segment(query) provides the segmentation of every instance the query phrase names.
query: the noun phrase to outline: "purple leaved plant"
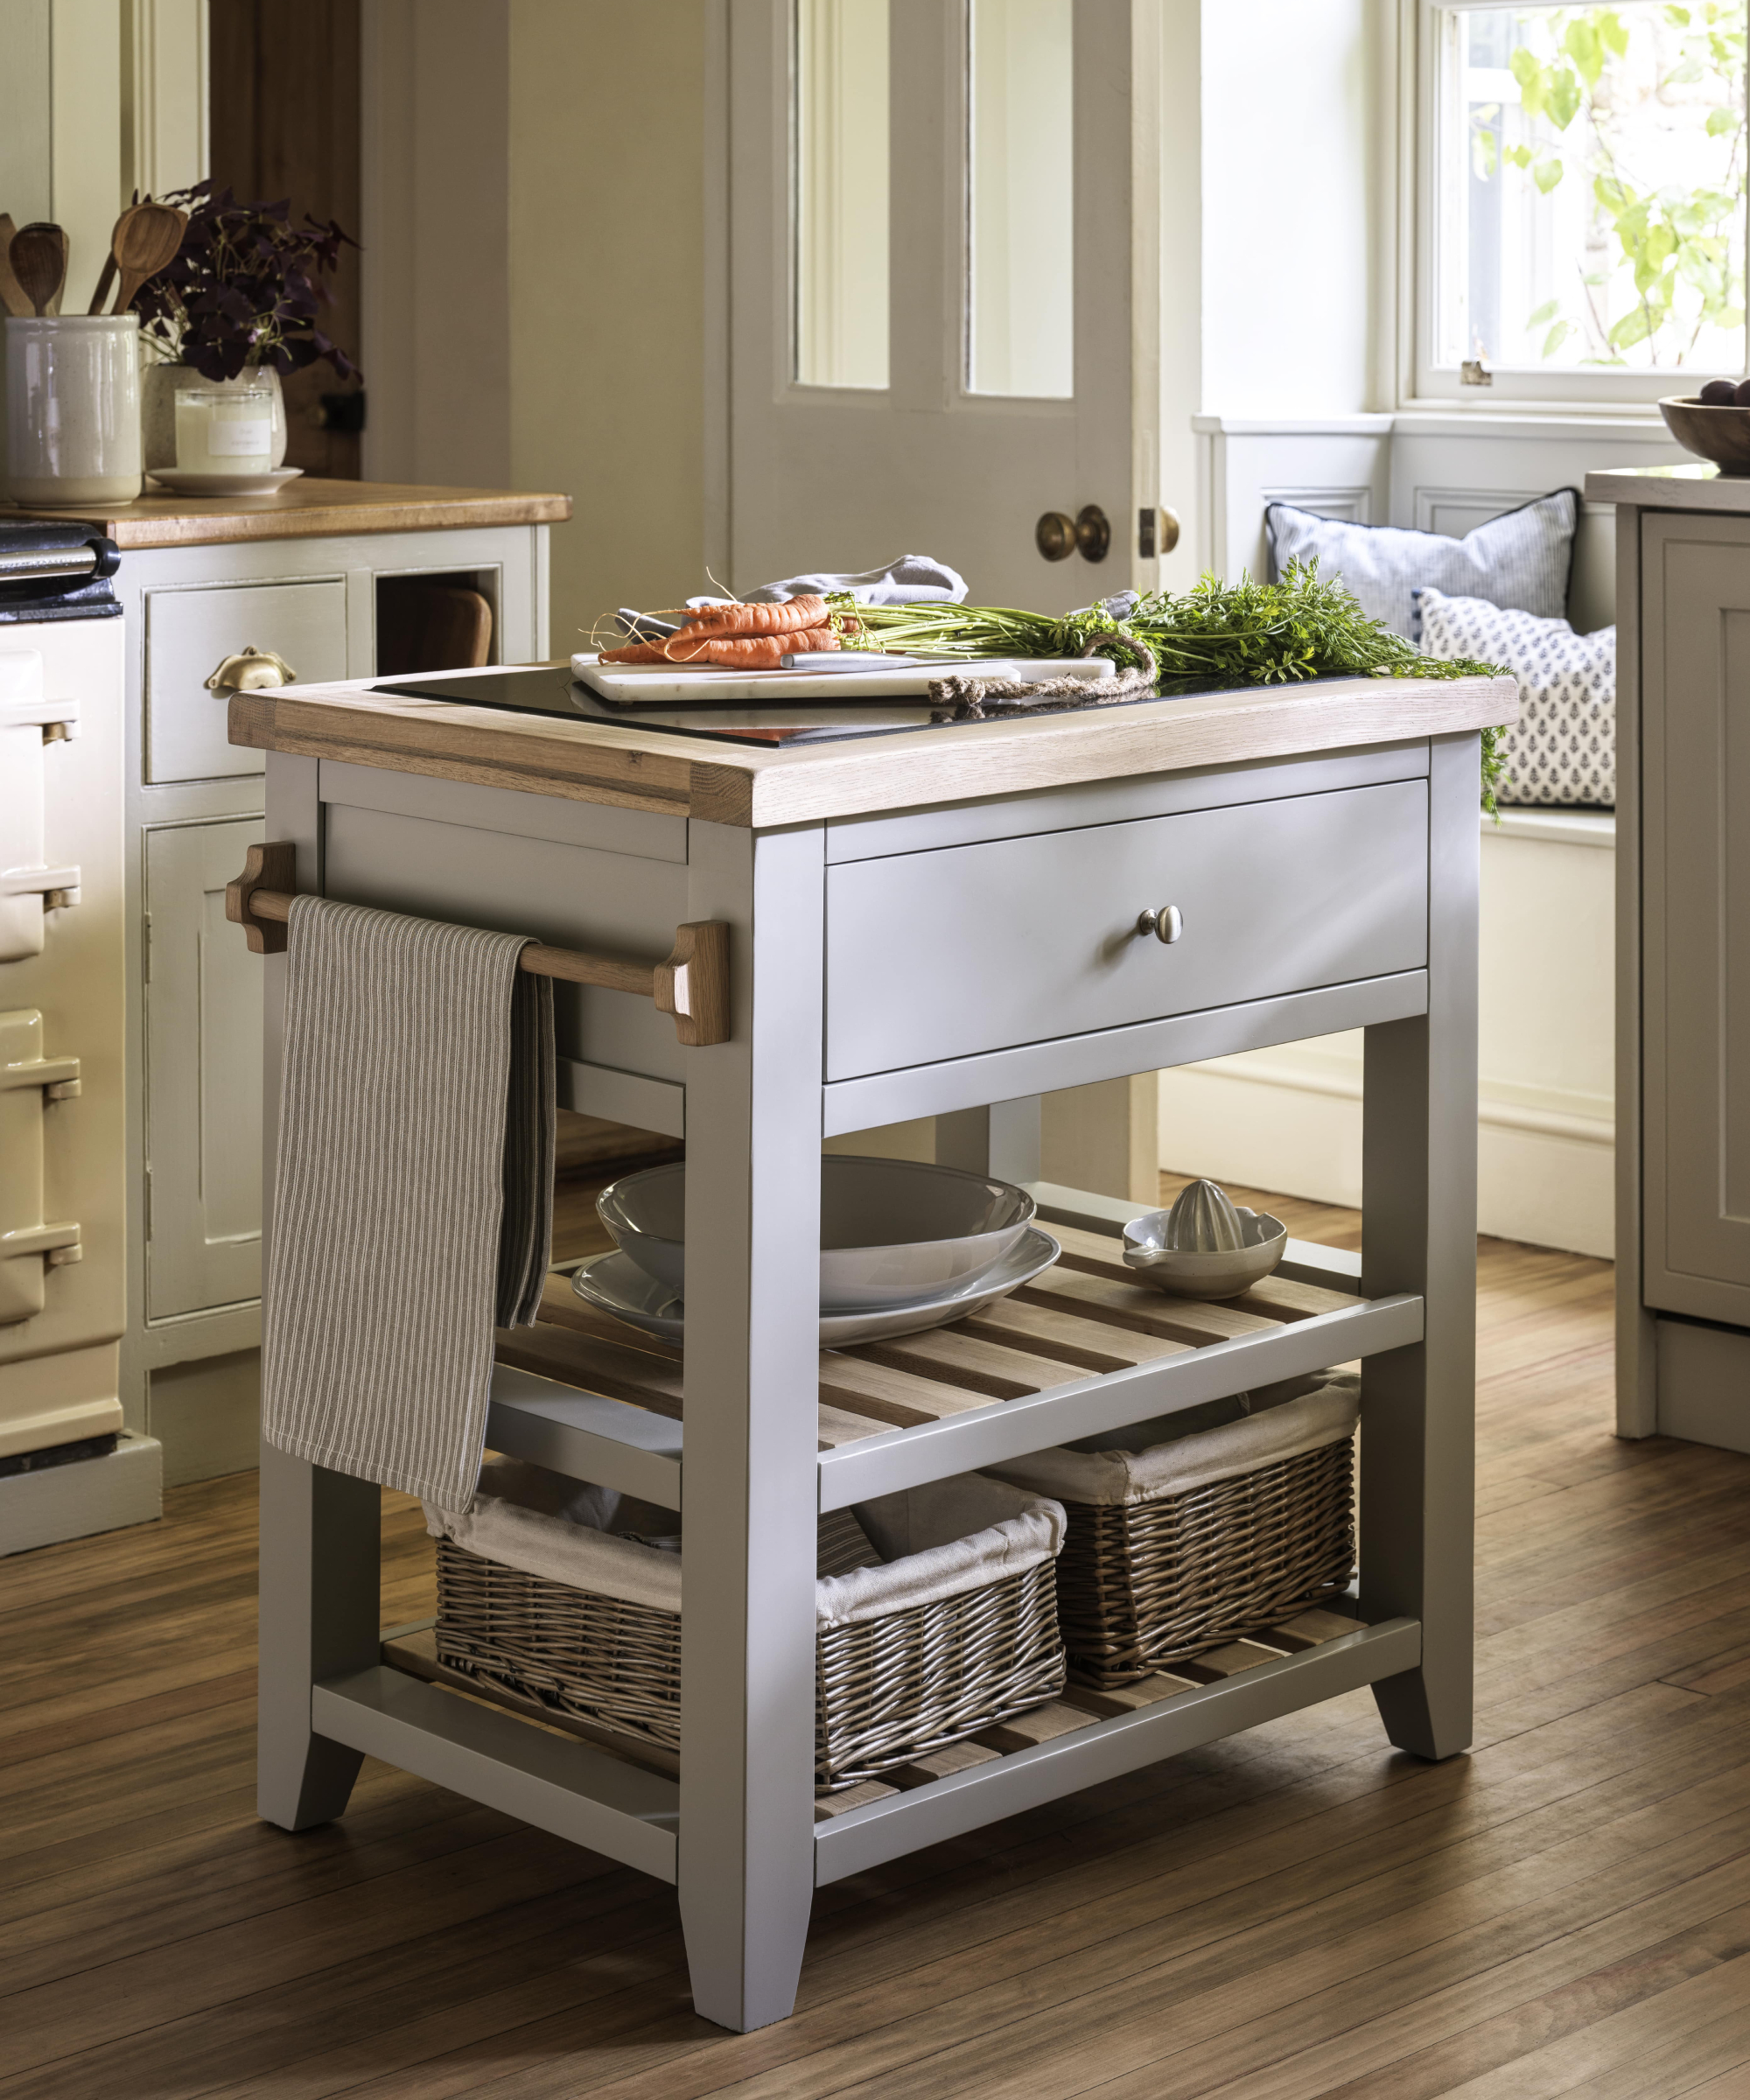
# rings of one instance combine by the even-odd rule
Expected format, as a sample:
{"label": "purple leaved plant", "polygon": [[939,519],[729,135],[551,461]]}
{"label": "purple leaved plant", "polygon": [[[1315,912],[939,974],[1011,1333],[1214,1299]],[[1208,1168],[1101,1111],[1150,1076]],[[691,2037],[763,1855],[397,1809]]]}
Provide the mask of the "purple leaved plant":
{"label": "purple leaved plant", "polygon": [[249,366],[272,367],[284,376],[325,359],[341,379],[354,375],[358,368],[316,323],[321,308],[333,301],[323,277],[336,270],[342,247],[359,245],[332,220],[325,225],[306,213],[303,227],[292,224],[290,201],[240,203],[230,191],[204,181],[161,199],[188,212],[188,227],[175,260],[144,285],[133,302],[144,334],[176,359],[214,381],[234,380]]}

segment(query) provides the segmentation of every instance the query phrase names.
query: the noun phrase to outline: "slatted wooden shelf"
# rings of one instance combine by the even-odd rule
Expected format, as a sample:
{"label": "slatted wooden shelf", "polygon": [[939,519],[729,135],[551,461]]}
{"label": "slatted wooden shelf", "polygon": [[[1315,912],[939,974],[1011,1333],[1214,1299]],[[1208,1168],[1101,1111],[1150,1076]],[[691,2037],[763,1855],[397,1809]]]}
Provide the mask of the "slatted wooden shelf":
{"label": "slatted wooden shelf", "polygon": [[[965,1793],[964,1775],[976,1774],[980,1792],[1002,1776],[993,1769],[1051,1746],[1054,1762],[1047,1793],[1071,1790],[1086,1782],[1069,1752],[1082,1745],[1110,1757],[1110,1735],[1102,1724],[1152,1712],[1166,1719],[1200,1701],[1202,1712],[1186,1715],[1191,1740],[1210,1740],[1243,1724],[1228,1719],[1222,1702],[1208,1698],[1209,1690],[1234,1686],[1241,1677],[1345,1641],[1360,1664],[1358,1682],[1378,1674],[1356,1636],[1393,1633],[1405,1625],[1374,1629],[1344,1612],[1315,1608],[1129,1687],[1106,1692],[1071,1683],[1060,1697],[944,1750],[927,1754],[874,1781],[815,1796],[816,1824],[856,1824],[862,1812],[951,1780]],[[444,1687],[472,1701],[505,1710],[551,1731],[580,1740],[624,1762],[677,1778],[680,1761],[671,1754],[620,1737],[513,1692],[478,1682],[438,1662],[431,1621],[384,1631],[381,1661],[388,1668]],[[960,1802],[961,1817],[970,1823],[985,1819],[970,1802]],[[1138,1745],[1145,1753],[1127,1761],[1144,1761],[1166,1752]],[[1404,1642],[1401,1632],[1391,1651],[1394,1668]],[[854,1868],[836,1864],[823,1880]],[[1301,1704],[1305,1693],[1295,1693],[1286,1704]]]}
{"label": "slatted wooden shelf", "polygon": [[[1373,1301],[1320,1284],[1272,1277],[1242,1296],[1215,1305],[1174,1299],[1131,1281],[1117,1237],[1057,1224],[1062,1257],[1032,1283],[975,1316],[921,1334],[821,1354],[818,1429],[824,1508],[844,1503],[1421,1339],[1421,1302],[1410,1297]],[[499,1334],[499,1362],[679,1421],[682,1412],[682,1351],[586,1306],[558,1275],[550,1278],[540,1325]]]}
{"label": "slatted wooden shelf", "polygon": [[1245,1671],[1363,1630],[1362,1620],[1319,1608],[1180,1665],[1173,1673],[1159,1672],[1137,1684],[1108,1691],[1070,1684],[1060,1697],[941,1752],[928,1754],[876,1780],[816,1797],[816,1821],[828,1821],[869,1804],[1090,1728],[1099,1721],[1151,1707],[1202,1685],[1221,1684]]}

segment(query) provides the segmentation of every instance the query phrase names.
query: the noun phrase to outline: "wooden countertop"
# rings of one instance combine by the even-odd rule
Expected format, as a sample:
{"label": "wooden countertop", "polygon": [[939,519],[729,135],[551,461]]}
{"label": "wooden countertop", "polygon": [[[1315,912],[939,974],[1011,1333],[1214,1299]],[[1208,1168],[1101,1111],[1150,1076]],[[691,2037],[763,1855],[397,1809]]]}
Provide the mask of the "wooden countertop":
{"label": "wooden countertop", "polygon": [[364,682],[238,693],[228,704],[231,743],[760,830],[1157,772],[1183,770],[1466,732],[1517,720],[1519,694],[1512,677],[1440,681],[1368,677],[1265,687],[1000,722],[972,724],[777,751],[734,746],[618,724],[512,713],[371,692]]}
{"label": "wooden countertop", "polygon": [[1645,468],[1599,470],[1586,474],[1584,492],[1587,500],[1657,509],[1750,514],[1750,477],[1726,475],[1712,463],[1698,459],[1690,463]]}
{"label": "wooden countertop", "polygon": [[304,537],[564,522],[572,515],[571,499],[564,494],[372,483],[304,478],[289,484],[273,496],[211,498],[149,494],[129,505],[78,512],[32,510],[0,502],[0,522],[7,519],[65,522],[80,518],[115,541],[123,550]]}

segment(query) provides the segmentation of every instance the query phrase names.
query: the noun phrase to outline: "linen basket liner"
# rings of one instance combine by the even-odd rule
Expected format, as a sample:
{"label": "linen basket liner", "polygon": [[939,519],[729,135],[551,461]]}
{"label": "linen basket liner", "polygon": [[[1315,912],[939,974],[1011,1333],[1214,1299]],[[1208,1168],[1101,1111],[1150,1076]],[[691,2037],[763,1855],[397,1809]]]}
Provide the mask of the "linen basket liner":
{"label": "linen basket liner", "polygon": [[[973,1591],[1054,1560],[1062,1545],[1067,1518],[1059,1503],[983,1474],[966,1474],[858,1504],[857,1515],[886,1564],[816,1579],[816,1628],[864,1623]],[[682,1611],[682,1555],[674,1548],[622,1535],[629,1522],[640,1531],[658,1522],[673,1533],[679,1516],[585,1484],[567,1481],[540,1468],[494,1456],[484,1464],[472,1508],[463,1513],[425,1502],[427,1530],[476,1554],[530,1575],[675,1615]]]}
{"label": "linen basket liner", "polygon": [[1348,1375],[1333,1378],[1312,1394],[1180,1439],[1160,1443],[1140,1452],[1113,1450],[1086,1452],[1060,1446],[1007,1461],[990,1469],[1005,1480],[1040,1494],[1098,1507],[1147,1502],[1181,1495],[1340,1441],[1352,1434],[1359,1417],[1359,1380]]}

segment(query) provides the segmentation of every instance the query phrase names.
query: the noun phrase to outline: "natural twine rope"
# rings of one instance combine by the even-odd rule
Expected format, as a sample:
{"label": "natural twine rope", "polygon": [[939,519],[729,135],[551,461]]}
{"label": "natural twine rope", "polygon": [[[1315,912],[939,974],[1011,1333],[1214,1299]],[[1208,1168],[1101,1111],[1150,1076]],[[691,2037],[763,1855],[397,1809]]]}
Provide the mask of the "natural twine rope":
{"label": "natural twine rope", "polygon": [[1153,689],[1158,676],[1156,658],[1147,645],[1130,636],[1110,633],[1093,636],[1080,653],[1087,657],[1103,646],[1127,649],[1138,661],[1110,679],[1085,680],[1070,675],[1039,682],[956,675],[932,681],[928,688],[932,723],[974,721],[1071,708],[1089,708],[1138,698]]}

